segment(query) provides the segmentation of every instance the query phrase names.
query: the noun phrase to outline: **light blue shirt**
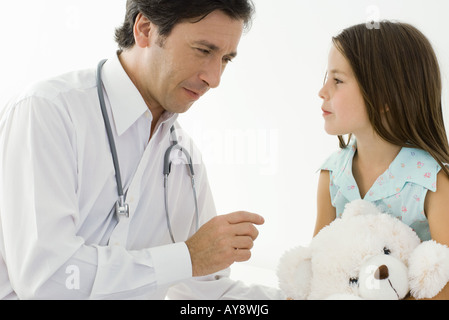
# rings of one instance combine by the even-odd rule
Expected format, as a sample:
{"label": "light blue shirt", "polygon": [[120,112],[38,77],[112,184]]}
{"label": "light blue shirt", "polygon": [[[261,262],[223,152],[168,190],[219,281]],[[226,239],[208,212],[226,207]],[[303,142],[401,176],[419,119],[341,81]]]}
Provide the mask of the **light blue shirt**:
{"label": "light blue shirt", "polygon": [[[441,168],[434,158],[427,152],[420,149],[404,147],[383,174],[379,176],[363,199],[372,202],[382,210],[396,217],[408,225],[415,231],[422,241],[430,240],[431,238],[428,222],[424,210],[424,203],[426,195],[429,190],[435,192],[437,175]],[[356,148],[356,143],[354,139],[347,147],[336,152],[329,157],[319,169],[330,171],[330,193],[332,205],[336,208],[337,217],[340,217],[347,203],[361,198],[359,189],[352,173],[352,163]]]}

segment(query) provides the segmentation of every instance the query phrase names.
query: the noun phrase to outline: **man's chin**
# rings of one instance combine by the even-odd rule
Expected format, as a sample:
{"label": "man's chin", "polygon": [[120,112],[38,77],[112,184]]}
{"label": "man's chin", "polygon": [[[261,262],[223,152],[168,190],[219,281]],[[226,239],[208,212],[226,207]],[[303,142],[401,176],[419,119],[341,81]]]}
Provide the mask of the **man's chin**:
{"label": "man's chin", "polygon": [[178,114],[182,114],[187,112],[192,107],[194,103],[192,103],[188,105],[174,107],[166,109],[169,112]]}

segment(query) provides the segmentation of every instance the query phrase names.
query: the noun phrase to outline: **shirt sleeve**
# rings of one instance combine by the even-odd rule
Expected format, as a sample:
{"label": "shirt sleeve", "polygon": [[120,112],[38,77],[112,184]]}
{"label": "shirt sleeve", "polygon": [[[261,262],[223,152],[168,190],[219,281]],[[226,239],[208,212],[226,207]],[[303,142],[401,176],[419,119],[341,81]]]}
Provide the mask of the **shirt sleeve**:
{"label": "shirt sleeve", "polygon": [[70,115],[62,106],[63,102],[56,103],[47,99],[38,97],[30,97],[22,100],[8,110],[2,118],[0,124],[0,215],[1,220],[0,249],[8,270],[11,287],[20,299],[39,299],[138,298],[156,290],[159,286],[191,277],[190,260],[185,243],[156,248],[130,251],[118,246],[104,246],[86,245],[84,239],[76,235],[77,226],[80,222],[79,208],[77,194],[76,132],[71,122]]}
{"label": "shirt sleeve", "polygon": [[335,183],[334,178],[335,180],[335,175],[337,171],[341,166],[340,162],[342,153],[344,153],[344,150],[338,150],[331,154],[324,162],[319,168],[319,170],[329,171],[329,191],[331,199],[331,204],[335,207],[336,207],[335,198],[336,195],[339,189],[339,188]]}

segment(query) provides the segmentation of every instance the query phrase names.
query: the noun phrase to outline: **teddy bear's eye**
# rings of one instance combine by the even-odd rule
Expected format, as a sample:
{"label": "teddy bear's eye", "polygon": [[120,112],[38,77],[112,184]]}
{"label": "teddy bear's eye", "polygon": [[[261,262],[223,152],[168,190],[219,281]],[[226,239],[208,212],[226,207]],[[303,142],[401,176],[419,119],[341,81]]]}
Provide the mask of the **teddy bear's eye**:
{"label": "teddy bear's eye", "polygon": [[349,285],[352,286],[357,286],[358,284],[358,280],[360,280],[356,277],[352,277],[354,278],[350,278],[349,281]]}
{"label": "teddy bear's eye", "polygon": [[387,255],[391,254],[391,250],[385,247],[383,249],[384,254]]}

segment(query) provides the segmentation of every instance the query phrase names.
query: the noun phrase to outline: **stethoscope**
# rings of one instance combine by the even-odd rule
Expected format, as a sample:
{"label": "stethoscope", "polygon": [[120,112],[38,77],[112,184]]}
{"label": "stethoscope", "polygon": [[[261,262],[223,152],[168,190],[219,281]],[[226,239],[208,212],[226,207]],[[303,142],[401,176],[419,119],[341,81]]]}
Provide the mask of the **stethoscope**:
{"label": "stethoscope", "polygon": [[[107,60],[103,60],[98,64],[97,71],[97,87],[99,100],[108,138],[114,166],[118,192],[119,197],[115,205],[115,212],[118,217],[124,217],[129,218],[129,206],[126,202],[122,183],[118,157],[115,142],[106,108],[102,84],[102,77],[101,72],[103,66]],[[197,231],[199,228],[199,215],[195,182],[195,176],[192,159],[188,151],[179,144],[176,134],[174,125],[170,128],[171,146],[166,150],[164,158],[163,174],[164,176],[164,202],[167,225],[172,242],[175,243],[175,241],[169,217],[168,202],[168,180],[171,170],[172,161],[170,161],[170,156],[173,150],[178,150],[184,154],[187,160],[187,165],[189,169],[193,191],[193,195],[195,207],[196,229]]]}

